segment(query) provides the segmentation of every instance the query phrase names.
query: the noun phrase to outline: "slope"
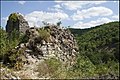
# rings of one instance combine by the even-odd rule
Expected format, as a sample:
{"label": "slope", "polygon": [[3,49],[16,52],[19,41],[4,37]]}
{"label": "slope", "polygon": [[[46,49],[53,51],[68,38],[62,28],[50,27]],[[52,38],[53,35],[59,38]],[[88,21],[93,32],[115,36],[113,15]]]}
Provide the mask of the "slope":
{"label": "slope", "polygon": [[81,53],[87,56],[91,59],[93,63],[98,64],[96,63],[106,62],[110,60],[118,61],[119,59],[119,22],[110,22],[112,23],[105,24],[98,27],[87,32],[81,36],[77,36],[79,37],[78,40],[80,52]]}
{"label": "slope", "polygon": [[[85,29],[81,30],[81,29],[76,30],[74,29],[70,31],[76,36],[76,38],[78,43],[79,49],[79,53],[80,53],[78,57],[78,60],[80,60],[80,57],[83,56],[86,58],[88,58],[96,67],[95,73],[99,74],[99,77],[103,78],[103,76],[110,76],[108,77],[115,75],[113,76],[119,75],[119,22],[115,21],[117,22],[112,22],[105,24],[94,27],[89,29]],[[77,68],[79,68],[78,66]]]}

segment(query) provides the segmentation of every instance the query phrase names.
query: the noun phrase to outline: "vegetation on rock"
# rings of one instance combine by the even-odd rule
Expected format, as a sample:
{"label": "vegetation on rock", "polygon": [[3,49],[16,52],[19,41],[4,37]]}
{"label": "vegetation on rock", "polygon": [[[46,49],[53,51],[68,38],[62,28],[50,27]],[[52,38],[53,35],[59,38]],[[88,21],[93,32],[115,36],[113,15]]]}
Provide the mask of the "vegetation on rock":
{"label": "vegetation on rock", "polygon": [[46,41],[47,43],[49,41],[50,35],[50,31],[48,30],[43,29],[45,28],[41,28],[38,30],[40,38]]}
{"label": "vegetation on rock", "polygon": [[[41,79],[41,77],[65,79],[67,78],[72,79],[94,79],[92,78],[101,79],[118,79],[119,77],[119,22],[113,22],[105,24],[93,28],[87,29],[82,29],[84,30],[78,29],[68,29],[75,35],[79,48],[79,54],[77,54],[77,60],[75,64],[73,66],[69,67],[67,65],[67,67],[63,64],[57,59],[54,58],[48,59],[42,62],[38,65],[37,71],[40,73],[38,75]],[[15,47],[22,42],[22,43],[24,42],[25,43],[29,41],[29,38],[25,35],[23,35],[17,36],[16,32],[14,30],[10,38],[8,35],[2,28],[0,28],[0,32],[1,36],[0,40],[0,61],[6,60],[6,63],[10,62],[8,63],[15,66],[13,67],[19,70],[22,66],[21,59],[21,57],[24,52],[24,48],[21,48],[23,49],[17,51],[13,49]],[[38,30],[41,40],[45,40],[47,43],[49,40],[50,35],[51,37],[50,31],[43,28],[42,28]],[[35,45],[30,44],[33,46]],[[40,47],[42,46],[40,45],[39,45]]]}
{"label": "vegetation on rock", "polygon": [[14,21],[12,22],[16,22],[18,19],[18,15],[15,13],[14,13],[9,16],[9,20]]}

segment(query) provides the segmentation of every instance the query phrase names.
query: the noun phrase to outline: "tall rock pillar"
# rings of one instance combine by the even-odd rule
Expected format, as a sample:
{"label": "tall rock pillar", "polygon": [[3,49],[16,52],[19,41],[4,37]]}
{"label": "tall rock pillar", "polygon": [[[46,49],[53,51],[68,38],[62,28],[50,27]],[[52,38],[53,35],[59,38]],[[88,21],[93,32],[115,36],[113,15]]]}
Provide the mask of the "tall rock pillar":
{"label": "tall rock pillar", "polygon": [[12,13],[12,15],[11,13],[7,22],[6,28],[6,32],[11,33],[14,29],[19,31],[21,33],[25,33],[25,32],[29,27],[28,23],[21,14],[17,13]]}

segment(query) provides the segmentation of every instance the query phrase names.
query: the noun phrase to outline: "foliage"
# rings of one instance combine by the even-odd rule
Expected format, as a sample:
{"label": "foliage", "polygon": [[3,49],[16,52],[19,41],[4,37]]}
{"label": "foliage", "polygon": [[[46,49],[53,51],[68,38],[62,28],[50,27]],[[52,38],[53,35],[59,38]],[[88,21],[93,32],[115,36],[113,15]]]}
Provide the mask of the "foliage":
{"label": "foliage", "polygon": [[102,63],[98,65],[96,65],[96,68],[95,73],[101,75],[107,75],[105,74],[109,75],[110,75],[110,74],[115,76],[119,76],[119,63],[117,63],[113,61],[109,61],[107,64],[103,63]]}
{"label": "foliage", "polygon": [[[72,32],[76,37],[78,44],[79,48],[79,52],[82,56],[87,57],[96,67],[96,71],[95,69],[94,74],[99,74],[97,75],[103,74],[101,75],[109,74],[118,75],[119,73],[118,69],[119,59],[119,22],[112,22],[110,23],[109,23],[98,26],[91,29],[91,28],[87,30],[87,29],[80,32],[76,30],[76,32],[74,32],[74,29]],[[85,70],[88,68],[83,69]],[[83,62],[85,62],[84,60]],[[87,72],[89,72],[88,70]],[[78,63],[79,65],[79,62]]]}
{"label": "foliage", "polygon": [[118,54],[119,46],[119,23],[115,22],[113,23],[109,23],[101,26],[97,28],[86,33],[79,37],[78,41],[80,50],[80,53],[85,55],[90,58],[90,59],[94,64],[105,63],[110,60],[118,61],[118,58],[114,55],[117,54]]}
{"label": "foliage", "polygon": [[10,65],[6,65],[10,68],[15,68],[13,69],[20,70],[22,68],[23,64],[21,56],[23,55],[23,51],[25,50],[22,49],[17,51],[17,50],[12,49],[12,50],[7,52],[4,56],[4,64],[10,63],[8,64]]}
{"label": "foliage", "polygon": [[21,34],[20,39],[20,43],[27,43],[29,39],[29,37],[25,34],[26,35]]}
{"label": "foliage", "polygon": [[18,15],[15,13],[14,13],[9,16],[9,20],[14,21],[12,22],[16,22],[18,18]]}
{"label": "foliage", "polygon": [[51,76],[55,75],[55,73],[58,69],[59,67],[60,69],[61,64],[62,63],[58,60],[54,58],[49,59],[42,62],[38,65],[38,69],[36,70],[39,72],[38,76],[40,77],[45,76],[49,75],[47,76]]}
{"label": "foliage", "polygon": [[38,30],[40,38],[43,40],[47,41],[48,43],[50,35],[50,34],[49,30],[45,30],[44,28],[41,28]]}
{"label": "foliage", "polygon": [[[42,62],[38,65],[37,71],[39,72],[38,76],[41,77],[59,78],[65,79],[67,78],[71,79],[90,78],[94,78],[98,77],[102,75],[107,75],[111,76],[111,74],[114,76],[119,76],[119,22],[112,22],[110,23],[109,23],[92,28],[83,30],[75,30],[69,29],[76,37],[78,43],[79,49],[79,53],[77,59],[77,63],[73,65],[73,66],[69,68],[64,66],[60,61],[54,58],[49,59]],[[3,60],[3,56],[4,56],[4,60],[8,61],[12,63],[11,65],[14,65],[15,68],[19,70],[22,66],[22,64],[18,58],[19,57],[21,56],[24,50],[19,50],[17,51],[13,49],[16,46],[20,43],[23,42],[27,42],[28,40],[25,35],[16,36],[20,33],[17,33],[17,31],[13,31],[9,38],[8,35],[2,28],[0,28],[0,32],[1,36],[0,41],[0,52],[1,50],[0,56],[0,60]],[[46,41],[48,41],[50,36],[50,31],[43,28],[39,29],[40,38]],[[7,55],[7,59],[6,57]]]}
{"label": "foliage", "polygon": [[6,33],[5,30],[4,31],[1,27],[0,30],[0,35],[1,33],[0,42],[0,52],[1,50],[0,55],[0,61],[3,61],[6,65],[6,63],[10,63],[9,67],[10,66],[14,66],[17,61],[17,59],[23,52],[23,50],[18,50],[18,51],[14,49],[22,40],[23,39],[23,35],[20,35],[18,31],[17,30],[13,30],[11,33],[11,34]]}
{"label": "foliage", "polygon": [[60,26],[62,24],[60,20],[58,23],[57,21],[57,26]]}
{"label": "foliage", "polygon": [[7,47],[6,43],[7,39],[6,41],[7,35],[6,37],[7,33],[0,27],[0,61],[2,59],[4,54],[6,51]]}
{"label": "foliage", "polygon": [[79,56],[78,59],[77,64],[76,62],[76,67],[75,67],[78,72],[80,72],[80,75],[79,73],[80,77],[86,77],[95,76],[94,72],[96,67],[94,65],[88,58],[83,56]]}
{"label": "foliage", "polygon": [[90,30],[91,29],[79,29],[69,28],[69,29],[71,32],[72,33],[76,36],[82,36],[80,35],[84,34]]}

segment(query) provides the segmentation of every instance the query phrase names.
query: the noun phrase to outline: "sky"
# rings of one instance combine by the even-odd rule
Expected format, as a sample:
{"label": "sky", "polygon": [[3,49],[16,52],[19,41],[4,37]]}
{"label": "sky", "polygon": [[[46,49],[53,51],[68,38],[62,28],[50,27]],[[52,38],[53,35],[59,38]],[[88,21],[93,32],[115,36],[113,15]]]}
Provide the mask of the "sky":
{"label": "sky", "polygon": [[47,22],[51,24],[55,24],[60,21],[62,22],[62,26],[66,27],[70,26],[72,28],[76,28],[83,29],[92,27],[106,23],[114,21],[119,21],[119,2],[117,1],[58,1],[54,0],[56,1],[0,1],[1,3],[1,24],[0,24],[5,30],[5,28],[8,18],[9,15],[14,12],[18,12],[22,14],[28,22],[30,27],[34,27],[33,26],[39,27],[43,25],[42,22],[43,21]]}

